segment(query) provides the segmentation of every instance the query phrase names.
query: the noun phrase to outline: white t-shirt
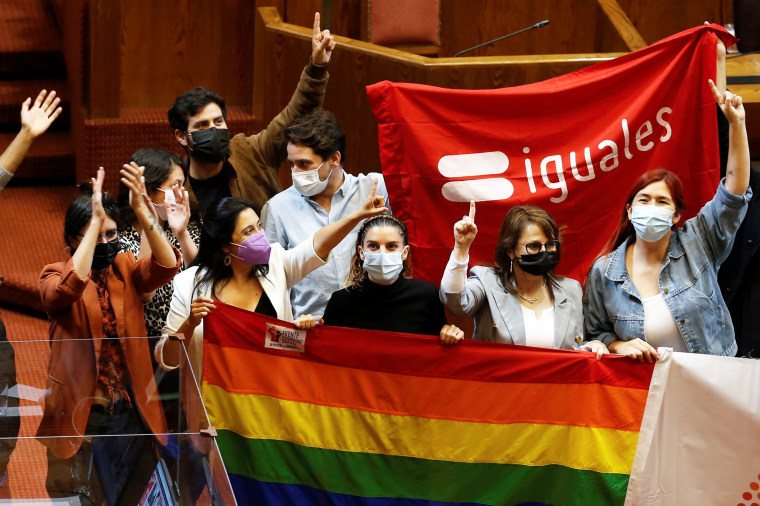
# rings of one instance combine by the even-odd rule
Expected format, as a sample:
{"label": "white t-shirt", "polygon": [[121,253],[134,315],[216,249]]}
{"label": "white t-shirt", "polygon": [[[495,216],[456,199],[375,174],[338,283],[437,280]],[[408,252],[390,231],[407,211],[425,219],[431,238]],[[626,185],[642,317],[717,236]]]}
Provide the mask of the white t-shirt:
{"label": "white t-shirt", "polygon": [[652,347],[669,347],[678,352],[687,352],[688,350],[679,330],[675,323],[673,316],[665,301],[662,292],[655,295],[641,299],[645,310],[644,329],[646,340]]}
{"label": "white t-shirt", "polygon": [[539,319],[536,317],[536,313],[531,309],[521,305],[527,346],[553,348],[554,340],[554,322],[553,307],[543,310]]}

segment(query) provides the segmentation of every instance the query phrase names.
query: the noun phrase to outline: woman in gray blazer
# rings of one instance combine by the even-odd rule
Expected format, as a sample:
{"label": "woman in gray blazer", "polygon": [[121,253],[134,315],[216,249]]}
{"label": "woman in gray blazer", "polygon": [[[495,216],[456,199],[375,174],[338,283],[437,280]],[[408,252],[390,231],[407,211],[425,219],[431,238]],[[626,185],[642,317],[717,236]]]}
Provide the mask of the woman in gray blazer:
{"label": "woman in gray blazer", "polygon": [[[469,248],[478,232],[475,223],[475,204],[471,201],[469,214],[454,225],[455,246],[442,278],[440,294],[442,301],[454,315],[472,317],[476,323],[474,339],[501,343],[563,349],[580,348],[583,338],[582,288],[577,281],[557,275],[554,270],[560,259],[560,233],[556,223],[546,211],[532,206],[516,206],[509,211],[502,225],[494,257],[496,262],[495,267],[475,266],[470,271],[470,278],[466,277],[469,260]],[[584,349],[596,352],[599,357],[608,350],[600,341],[584,344]]]}

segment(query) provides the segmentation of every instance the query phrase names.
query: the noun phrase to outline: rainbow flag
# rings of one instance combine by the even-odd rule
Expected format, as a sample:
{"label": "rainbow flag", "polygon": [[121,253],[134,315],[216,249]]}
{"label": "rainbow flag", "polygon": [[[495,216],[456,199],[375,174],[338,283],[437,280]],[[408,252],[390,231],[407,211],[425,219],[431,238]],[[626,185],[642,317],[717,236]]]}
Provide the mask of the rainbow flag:
{"label": "rainbow flag", "polygon": [[529,504],[570,505],[623,504],[653,368],[621,357],[606,357],[598,362],[592,353],[528,348],[469,341],[446,349],[432,337],[322,326],[305,334],[282,322],[219,303],[218,309],[204,319],[203,399],[239,504],[334,504],[397,505],[472,504],[484,505]]}

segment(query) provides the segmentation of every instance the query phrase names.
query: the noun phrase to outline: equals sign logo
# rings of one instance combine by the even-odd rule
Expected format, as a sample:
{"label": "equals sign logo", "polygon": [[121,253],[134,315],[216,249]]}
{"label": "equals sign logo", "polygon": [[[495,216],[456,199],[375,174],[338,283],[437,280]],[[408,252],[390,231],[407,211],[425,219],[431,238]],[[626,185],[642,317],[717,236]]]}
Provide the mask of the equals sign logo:
{"label": "equals sign logo", "polygon": [[[448,155],[441,158],[438,163],[438,170],[445,178],[460,178],[504,174],[509,166],[509,158],[502,152],[492,152]],[[442,188],[443,197],[453,202],[481,202],[507,199],[513,195],[514,188],[511,182],[506,177],[484,178],[446,182]]]}

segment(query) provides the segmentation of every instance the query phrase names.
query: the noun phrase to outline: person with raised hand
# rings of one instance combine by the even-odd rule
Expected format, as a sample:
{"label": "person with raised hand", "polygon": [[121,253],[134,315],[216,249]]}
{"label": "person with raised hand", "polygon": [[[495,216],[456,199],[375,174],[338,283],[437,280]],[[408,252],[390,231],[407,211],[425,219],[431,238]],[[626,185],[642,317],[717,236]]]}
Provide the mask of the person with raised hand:
{"label": "person with raised hand", "polygon": [[[145,232],[153,254],[138,261],[132,253],[119,253],[117,205],[102,189],[105,173],[101,166],[89,187],[79,185],[85,194],[75,199],[67,210],[64,225],[64,239],[71,256],[67,261],[46,265],[40,276],[40,295],[50,323],[49,335],[51,347],[44,412],[37,434],[40,442],[48,448],[48,472],[46,486],[51,497],[78,497],[86,504],[101,504],[106,496],[111,504],[113,497],[144,490],[148,482],[136,483],[130,475],[142,452],[149,452],[151,441],[144,437],[128,449],[119,447],[119,442],[130,438],[90,438],[101,434],[167,434],[167,423],[156,390],[149,345],[146,339],[134,339],[146,335],[141,296],[170,281],[179,268],[179,253],[168,242],[149,208],[141,170],[122,170],[122,182],[131,190],[130,205]],[[119,455],[120,463],[104,462],[104,455]]]}
{"label": "person with raised hand", "polygon": [[[375,191],[387,199],[387,191],[382,173],[371,173],[354,175],[344,170],[346,137],[336,118],[330,111],[318,109],[293,121],[285,130],[288,160],[291,165],[293,185],[270,199],[261,211],[261,219],[270,242],[277,242],[286,249],[294,248],[321,227],[349,215],[364,202],[371,191]],[[352,258],[356,251],[356,231],[352,231],[335,249],[327,266],[311,273],[291,290],[291,302],[296,314],[322,315],[332,293],[341,289],[351,267]]]}
{"label": "person with raised hand", "polygon": [[616,231],[591,269],[586,282],[585,323],[586,336],[603,341],[612,352],[644,362],[652,362],[658,358],[657,346],[671,347],[675,351],[734,356],[737,348],[731,317],[720,291],[717,276],[719,268],[730,252],[736,231],[743,219],[753,192],[749,187],[750,157],[742,98],[728,91],[721,92],[711,80],[707,82],[719,106],[729,123],[729,148],[725,178],[718,184],[716,195],[693,217],[677,228],[686,206],[681,181],[674,173],[660,169],[647,172],[639,178],[627,196]]}
{"label": "person with raised hand", "polygon": [[[559,228],[547,212],[535,206],[516,206],[510,209],[502,224],[494,256],[497,265],[491,267],[481,266],[472,267],[468,279],[469,249],[478,232],[475,222],[475,203],[471,201],[469,213],[454,225],[455,245],[441,281],[440,296],[447,308],[456,316],[471,316],[475,322],[475,339],[479,340],[537,347],[571,349],[580,347],[583,335],[582,294],[580,284],[575,280],[557,275],[554,271],[560,259],[561,236]],[[595,352],[598,358],[608,350],[599,342],[590,342],[583,348]]]}
{"label": "person with raised hand", "polygon": [[296,118],[321,106],[324,96],[328,79],[327,66],[331,59],[336,43],[329,30],[320,30],[320,14],[315,12],[310,62],[303,71],[297,87],[289,103],[268,125],[265,130],[250,136],[238,134],[231,138],[228,131],[227,116],[224,99],[211,90],[203,87],[198,87],[179,95],[168,112],[168,118],[176,140],[188,154],[186,188],[190,195],[191,205],[199,207],[201,216],[211,204],[224,197],[231,196],[243,198],[252,202],[258,211],[266,201],[282,190],[278,177],[278,170],[285,158],[282,147],[285,127]]}
{"label": "person with raised hand", "polygon": [[446,345],[456,344],[465,337],[463,331],[454,325],[448,324],[443,306],[438,297],[438,288],[433,284],[425,281],[413,279],[411,275],[410,250],[406,225],[399,219],[390,215],[378,215],[366,220],[358,230],[355,249],[346,283],[346,288],[332,293],[324,313],[324,323],[335,326],[439,336],[440,342]]}
{"label": "person with raised hand", "polygon": [[[234,197],[223,198],[208,209],[204,217],[198,254],[192,266],[175,277],[173,295],[164,333],[155,350],[156,361],[167,370],[176,369],[180,363],[180,343],[169,338],[169,334],[182,333],[186,338],[185,344],[196,381],[201,382],[202,376],[203,319],[216,308],[215,302],[219,301],[244,309],[289,322],[294,322],[288,290],[310,272],[325,265],[332,249],[364,219],[387,212],[384,197],[376,195],[376,186],[361,206],[348,216],[317,230],[297,247],[287,250],[277,243],[269,244],[252,202]],[[314,328],[315,317],[308,315],[295,321],[297,328]]]}
{"label": "person with raised hand", "polygon": [[[191,264],[197,253],[201,225],[197,215],[190,210],[188,192],[183,188],[185,177],[180,158],[173,153],[159,149],[144,148],[137,151],[130,157],[130,163],[125,165],[124,169],[134,172],[142,168],[147,192],[157,219],[170,243],[181,251],[182,257],[181,271]],[[143,229],[129,204],[131,190],[122,182],[119,189],[118,200],[121,223],[119,233],[119,237],[123,251],[131,251],[138,259],[151,255],[151,249]],[[146,328],[149,336],[160,336],[168,314],[172,293],[172,283],[167,283],[152,294],[146,295],[145,308]]]}
{"label": "person with raised hand", "polygon": [[13,176],[29,150],[34,140],[45,132],[56,118],[61,114],[62,108],[58,106],[60,102],[60,98],[56,96],[56,92],[52,91],[48,94],[46,90],[42,90],[36,98],[33,104],[30,96],[22,103],[21,114],[21,128],[19,132],[11,143],[0,156],[0,191],[4,188]]}

